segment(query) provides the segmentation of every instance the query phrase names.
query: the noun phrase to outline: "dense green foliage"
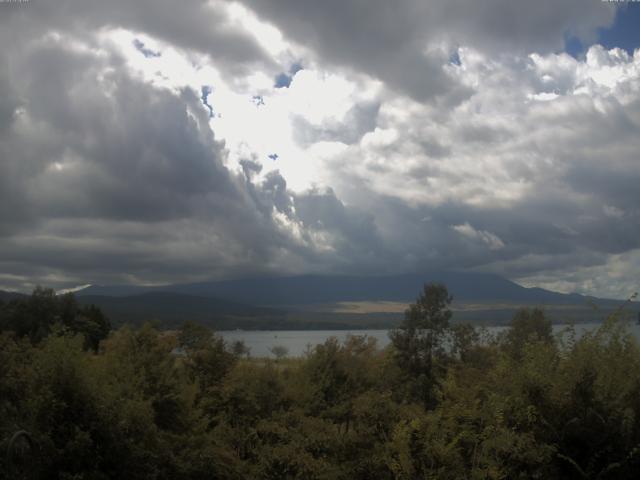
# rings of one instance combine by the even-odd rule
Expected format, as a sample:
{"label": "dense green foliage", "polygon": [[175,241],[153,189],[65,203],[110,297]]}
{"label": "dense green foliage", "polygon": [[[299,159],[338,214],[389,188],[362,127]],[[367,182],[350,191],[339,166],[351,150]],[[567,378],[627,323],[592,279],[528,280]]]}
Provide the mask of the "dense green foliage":
{"label": "dense green foliage", "polygon": [[449,297],[444,286],[429,285],[410,309],[388,348],[380,351],[371,338],[353,336],[342,344],[333,339],[315,347],[304,358],[248,359],[243,345],[228,345],[206,328],[187,322],[179,332],[160,332],[148,324],[136,329],[122,327],[95,345],[94,329],[84,324],[100,324],[98,312],[67,315],[63,307],[73,301],[37,291],[27,305],[0,304],[0,478],[87,479],[387,479],[636,478],[640,463],[640,347],[621,322],[612,317],[599,328],[578,338],[570,328],[561,338],[554,338],[542,311],[519,311],[510,329],[497,338],[487,338],[469,326],[449,326]]}
{"label": "dense green foliage", "polygon": [[85,347],[96,350],[101,340],[105,339],[111,329],[110,322],[99,309],[92,305],[79,305],[72,294],[58,295],[51,289],[45,289],[37,287],[30,297],[11,300],[5,303],[0,300],[0,331],[11,331],[16,337],[26,337],[33,343],[37,343],[46,337],[55,329],[63,329],[83,336]]}

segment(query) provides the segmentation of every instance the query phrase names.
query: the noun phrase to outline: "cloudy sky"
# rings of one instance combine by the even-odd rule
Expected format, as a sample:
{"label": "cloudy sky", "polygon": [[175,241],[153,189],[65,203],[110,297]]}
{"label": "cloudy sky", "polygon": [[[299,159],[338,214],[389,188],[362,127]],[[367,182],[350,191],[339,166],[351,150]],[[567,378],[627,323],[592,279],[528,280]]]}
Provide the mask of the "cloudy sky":
{"label": "cloudy sky", "polygon": [[640,4],[588,0],[488,1],[438,0],[246,0],[236,1],[99,0],[2,1],[0,11],[0,288],[28,289],[37,283],[58,288],[88,283],[158,284],[270,274],[333,273],[376,275],[444,269],[495,272],[526,285],[622,298],[639,289],[640,251],[640,49]]}

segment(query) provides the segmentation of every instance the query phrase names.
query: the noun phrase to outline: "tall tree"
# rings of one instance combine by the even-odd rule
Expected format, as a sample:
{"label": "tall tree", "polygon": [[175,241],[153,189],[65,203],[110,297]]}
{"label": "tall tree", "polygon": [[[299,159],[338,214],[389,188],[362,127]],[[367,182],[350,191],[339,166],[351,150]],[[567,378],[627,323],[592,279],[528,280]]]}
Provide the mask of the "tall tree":
{"label": "tall tree", "polygon": [[445,285],[434,283],[424,285],[423,290],[415,302],[405,312],[405,318],[399,328],[391,332],[390,336],[394,349],[396,359],[400,367],[416,381],[419,388],[419,394],[427,407],[433,406],[434,399],[433,390],[435,380],[434,361],[445,354],[444,342],[450,328],[449,323],[452,313],[449,307],[453,299]]}
{"label": "tall tree", "polygon": [[20,297],[12,300],[5,304],[0,304],[0,331],[11,331],[18,337],[28,337],[34,344],[41,341],[50,334],[55,325],[62,327],[74,333],[82,334],[85,339],[85,348],[94,350],[98,349],[99,343],[107,337],[111,329],[109,320],[98,307],[91,305],[80,306],[72,294],[57,295],[53,289],[37,287],[30,296]]}
{"label": "tall tree", "polygon": [[504,340],[504,349],[515,358],[519,358],[525,345],[538,342],[550,344],[553,342],[553,334],[551,321],[545,317],[544,311],[538,308],[529,309],[524,307],[516,312],[510,324],[510,329],[506,332]]}

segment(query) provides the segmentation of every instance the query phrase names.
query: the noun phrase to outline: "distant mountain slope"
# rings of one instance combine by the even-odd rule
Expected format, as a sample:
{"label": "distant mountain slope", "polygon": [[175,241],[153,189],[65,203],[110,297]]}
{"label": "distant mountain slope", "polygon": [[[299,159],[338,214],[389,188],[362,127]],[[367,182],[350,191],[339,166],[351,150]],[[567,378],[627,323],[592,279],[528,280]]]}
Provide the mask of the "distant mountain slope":
{"label": "distant mountain slope", "polygon": [[238,280],[171,285],[160,287],[92,286],[78,292],[78,296],[92,295],[115,296],[125,296],[163,290],[171,292],[204,297],[215,297],[231,301],[255,305],[266,305],[270,306],[318,304],[348,301],[414,301],[424,284],[430,282],[443,282],[452,294],[456,303],[505,303],[542,305],[547,304],[585,304],[591,300],[600,300],[576,294],[564,294],[537,288],[526,288],[496,275],[475,273],[435,272],[430,274],[375,277],[341,276],[318,276],[312,275],[288,277],[254,278]]}
{"label": "distant mountain slope", "polygon": [[0,300],[3,301],[9,301],[14,299],[21,298],[25,297],[27,295],[20,293],[0,290]]}
{"label": "distant mountain slope", "polygon": [[[244,329],[249,330],[300,330],[378,328],[389,328],[395,325],[396,316],[380,315],[357,315],[310,312],[292,313],[279,309],[253,306],[221,299],[161,291],[154,291],[124,296],[90,295],[75,296],[81,305],[96,305],[104,312],[116,328],[124,324],[140,325],[148,321],[154,322],[161,328],[177,328],[185,322],[191,320],[218,330]],[[29,298],[26,294],[0,291],[0,301],[9,301],[18,298]]]}
{"label": "distant mountain slope", "polygon": [[[415,301],[423,285],[429,282],[445,283],[454,297],[454,321],[466,321],[486,325],[507,324],[517,309],[523,306],[543,306],[549,317],[555,322],[599,322],[624,303],[619,300],[608,300],[574,294],[563,294],[538,288],[526,288],[496,275],[447,272],[435,272],[427,275],[404,275],[380,277],[333,276],[305,276],[249,279],[172,285],[160,287],[141,287],[121,285],[105,286],[92,286],[75,292],[76,297],[81,304],[94,304],[101,308],[115,327],[125,323],[140,324],[148,320],[155,321],[163,328],[174,328],[189,319],[219,330],[234,329],[300,330],[305,329],[386,328],[396,326],[402,318],[403,306]],[[369,310],[363,314],[338,309],[340,302],[362,302]],[[396,312],[375,311],[375,303],[394,302],[400,305]],[[12,299],[22,294],[0,291],[0,299]],[[638,304],[634,303],[626,310],[634,319],[638,314]]]}
{"label": "distant mountain slope", "polygon": [[128,323],[134,323],[139,324],[145,321],[157,321],[164,326],[175,326],[187,320],[191,320],[217,328],[236,328],[235,324],[243,319],[248,320],[253,324],[256,319],[271,321],[284,317],[285,313],[279,310],[251,306],[210,297],[202,297],[171,292],[158,291],[126,296],[86,295],[77,296],[80,303],[97,305],[115,324]]}

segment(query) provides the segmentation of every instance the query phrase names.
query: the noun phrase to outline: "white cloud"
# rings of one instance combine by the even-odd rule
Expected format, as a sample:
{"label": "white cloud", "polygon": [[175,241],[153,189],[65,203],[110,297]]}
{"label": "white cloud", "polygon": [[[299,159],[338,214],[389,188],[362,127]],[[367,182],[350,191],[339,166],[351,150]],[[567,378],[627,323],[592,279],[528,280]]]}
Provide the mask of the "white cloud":
{"label": "white cloud", "polygon": [[624,211],[620,209],[615,207],[615,206],[606,205],[602,208],[606,216],[617,218],[622,218],[624,215]]}
{"label": "white cloud", "polygon": [[552,269],[529,276],[518,279],[519,283],[526,286],[537,286],[567,293],[579,293],[607,298],[628,299],[635,293],[640,292],[640,282],[637,277],[637,273],[640,266],[640,249],[635,249],[622,254],[610,255],[603,258],[601,264],[590,266],[579,266],[575,268]]}
{"label": "white cloud", "polygon": [[485,244],[491,250],[500,250],[505,246],[502,240],[494,234],[485,230],[477,230],[468,223],[464,223],[464,224],[452,226],[453,230],[466,237],[473,240],[477,240]]}

